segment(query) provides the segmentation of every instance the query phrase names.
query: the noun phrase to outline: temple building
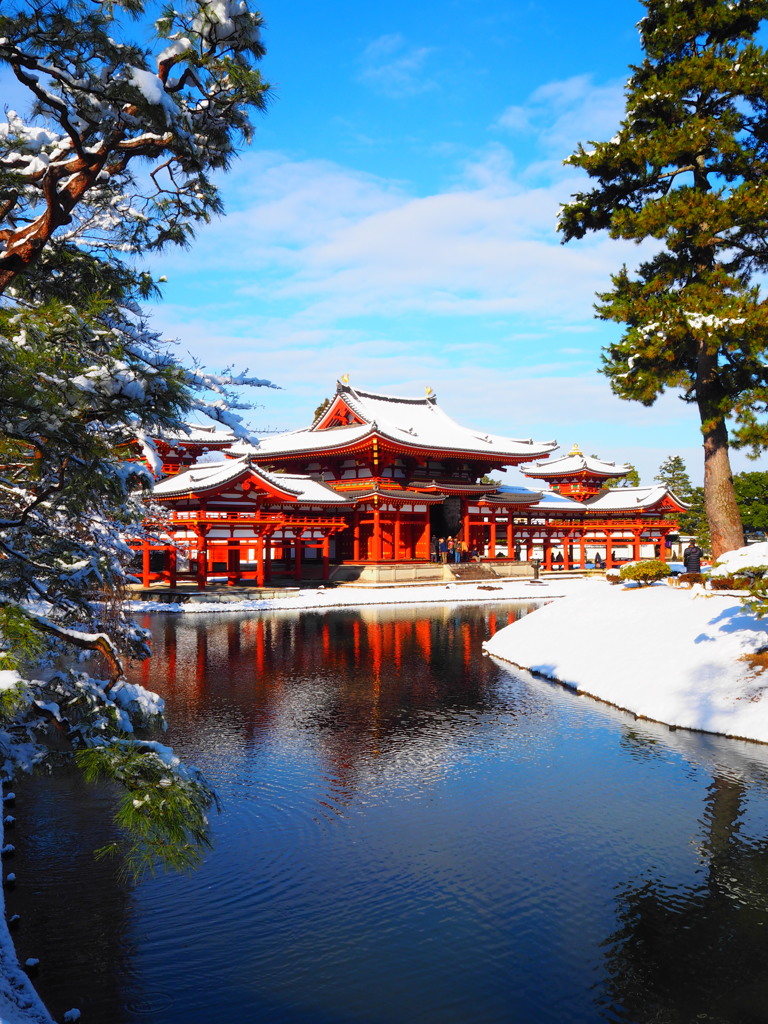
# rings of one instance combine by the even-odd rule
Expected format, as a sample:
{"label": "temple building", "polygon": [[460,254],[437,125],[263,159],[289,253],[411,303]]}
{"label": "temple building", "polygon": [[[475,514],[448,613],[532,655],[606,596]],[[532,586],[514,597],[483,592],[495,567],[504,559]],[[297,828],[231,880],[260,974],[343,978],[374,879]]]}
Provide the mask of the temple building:
{"label": "temple building", "polygon": [[[617,550],[628,548],[635,558],[648,544],[664,558],[665,539],[677,529],[674,517],[686,508],[665,488],[606,488],[606,482],[622,478],[630,469],[583,456],[576,448],[567,456],[549,461],[557,442],[501,437],[459,425],[440,408],[430,388],[423,398],[401,398],[355,389],[343,378],[333,398],[310,427],[265,438],[255,447],[243,445],[225,432],[195,429],[192,434],[158,441],[164,476],[156,486],[152,499],[165,507],[167,515],[153,524],[158,540],[143,543],[142,579],[145,584],[159,578],[174,586],[179,578],[194,578],[201,590],[211,578],[262,585],[281,579],[412,581],[443,577],[443,567],[431,563],[431,538],[453,536],[499,575],[521,574],[535,557],[547,568],[584,566],[598,548],[610,568]],[[533,463],[522,472],[547,484],[547,490],[500,486],[489,480],[489,474]]]}

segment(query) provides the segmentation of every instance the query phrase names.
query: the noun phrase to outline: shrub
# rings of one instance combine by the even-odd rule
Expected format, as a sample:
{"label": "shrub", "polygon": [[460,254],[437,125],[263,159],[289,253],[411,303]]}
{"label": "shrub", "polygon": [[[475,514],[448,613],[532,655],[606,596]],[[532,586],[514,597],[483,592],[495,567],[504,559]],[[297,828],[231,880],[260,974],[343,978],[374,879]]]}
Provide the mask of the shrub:
{"label": "shrub", "polygon": [[734,577],[729,576],[721,577],[715,577],[710,580],[710,589],[715,590],[740,590],[749,591],[759,594],[765,590],[764,581],[755,579],[749,576],[738,575]]}
{"label": "shrub", "polygon": [[620,569],[620,580],[636,582],[643,587],[671,576],[671,570],[666,563],[656,559],[627,564]]}
{"label": "shrub", "polygon": [[678,584],[683,585],[691,586],[695,584],[704,584],[704,574],[692,572],[690,573],[686,572],[679,575],[677,579]]}

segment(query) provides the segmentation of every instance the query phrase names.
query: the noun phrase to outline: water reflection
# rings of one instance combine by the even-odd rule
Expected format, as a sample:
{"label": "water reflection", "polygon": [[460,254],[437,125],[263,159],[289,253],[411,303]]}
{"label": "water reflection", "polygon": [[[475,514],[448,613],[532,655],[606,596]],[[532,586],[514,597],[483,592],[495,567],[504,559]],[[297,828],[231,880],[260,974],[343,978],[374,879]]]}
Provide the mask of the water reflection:
{"label": "water reflection", "polygon": [[223,747],[230,756],[247,757],[262,745],[276,742],[312,749],[322,761],[329,781],[328,801],[340,806],[365,778],[406,773],[415,766],[421,772],[439,769],[438,751],[450,742],[457,720],[478,722],[494,698],[488,687],[500,676],[497,666],[479,656],[484,639],[531,609],[529,605],[502,610],[469,609],[377,608],[295,617],[185,616],[183,620],[165,619],[152,662],[141,667],[141,682],[163,693],[172,704],[173,739],[195,747],[193,757],[217,774]]}
{"label": "water reflection", "polygon": [[636,879],[625,885],[617,895],[619,927],[606,943],[610,978],[607,997],[614,1002],[607,1015],[616,1021],[681,1024],[696,1020],[716,1022],[764,1022],[768,1003],[768,838],[741,832],[748,791],[745,782],[717,775],[708,787],[700,827],[695,839],[700,863],[690,884],[682,886],[661,876]]}
{"label": "water reflection", "polygon": [[[213,823],[215,850],[197,874],[157,878],[127,893],[86,851],[103,842],[105,791],[77,789],[64,780],[20,799],[20,810],[36,827],[23,830],[21,859],[31,886],[20,898],[30,939],[22,952],[43,959],[40,987],[58,1011],[79,1004],[100,1024],[204,1024],[216,1019],[248,1024],[499,1024],[617,1022],[759,1021],[766,994],[762,964],[768,925],[768,752],[759,746],[664,729],[496,664],[481,655],[482,640],[526,609],[418,609],[410,606],[304,615],[151,617],[156,656],[136,676],[168,698],[172,743],[216,782],[225,807]],[[73,849],[81,831],[86,852]],[[45,904],[60,901],[54,916]]]}

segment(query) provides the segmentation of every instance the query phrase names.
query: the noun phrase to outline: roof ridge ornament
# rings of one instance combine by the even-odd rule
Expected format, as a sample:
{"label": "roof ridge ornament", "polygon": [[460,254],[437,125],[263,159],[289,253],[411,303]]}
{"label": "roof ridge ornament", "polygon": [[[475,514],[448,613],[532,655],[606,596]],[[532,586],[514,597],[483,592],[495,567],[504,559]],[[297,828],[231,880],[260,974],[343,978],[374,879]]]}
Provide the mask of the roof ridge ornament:
{"label": "roof ridge ornament", "polygon": [[569,455],[584,455],[580,448],[578,443],[574,443]]}

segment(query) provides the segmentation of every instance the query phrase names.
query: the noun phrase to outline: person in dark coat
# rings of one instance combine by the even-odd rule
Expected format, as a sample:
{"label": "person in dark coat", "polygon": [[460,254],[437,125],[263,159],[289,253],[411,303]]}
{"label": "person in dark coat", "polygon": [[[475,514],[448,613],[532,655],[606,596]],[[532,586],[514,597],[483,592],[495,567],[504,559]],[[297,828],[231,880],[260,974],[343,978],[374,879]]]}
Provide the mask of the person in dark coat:
{"label": "person in dark coat", "polygon": [[683,562],[686,572],[695,573],[700,573],[701,569],[701,559],[703,555],[703,551],[696,543],[695,538],[692,538],[688,545],[683,552]]}

